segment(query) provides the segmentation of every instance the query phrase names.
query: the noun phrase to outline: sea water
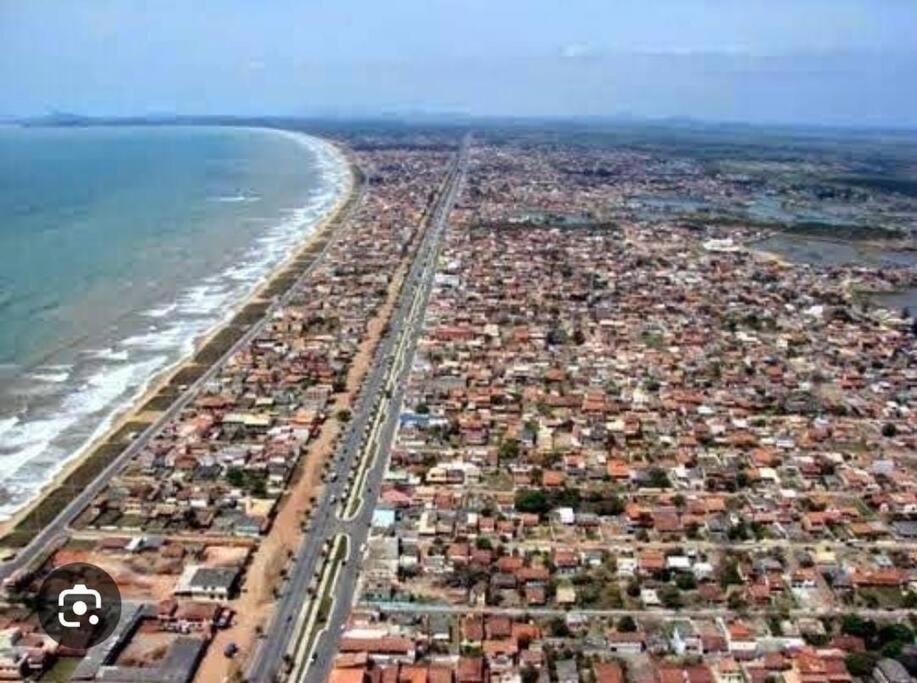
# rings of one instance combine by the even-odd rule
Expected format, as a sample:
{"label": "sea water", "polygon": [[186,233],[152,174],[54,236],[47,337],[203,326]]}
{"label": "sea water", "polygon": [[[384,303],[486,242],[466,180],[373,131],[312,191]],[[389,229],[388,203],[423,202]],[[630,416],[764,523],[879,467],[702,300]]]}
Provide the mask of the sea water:
{"label": "sea water", "polygon": [[197,341],[233,315],[248,294],[303,241],[340,198],[349,178],[346,163],[331,145],[310,136],[264,129],[205,127],[127,127],[43,128],[1,127],[0,132],[0,519],[32,499],[60,470],[148,388],[151,381],[192,352]]}

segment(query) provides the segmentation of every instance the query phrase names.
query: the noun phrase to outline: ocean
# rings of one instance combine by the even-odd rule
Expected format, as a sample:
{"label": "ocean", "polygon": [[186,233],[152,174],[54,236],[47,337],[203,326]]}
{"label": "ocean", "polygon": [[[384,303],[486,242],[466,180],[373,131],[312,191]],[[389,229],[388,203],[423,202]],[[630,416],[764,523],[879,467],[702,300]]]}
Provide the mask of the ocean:
{"label": "ocean", "polygon": [[246,298],[304,239],[333,207],[346,188],[349,176],[345,161],[329,143],[305,135],[262,129],[203,127],[0,128],[0,520],[30,501],[72,457],[106,430],[162,373],[190,354],[202,337],[232,316]]}

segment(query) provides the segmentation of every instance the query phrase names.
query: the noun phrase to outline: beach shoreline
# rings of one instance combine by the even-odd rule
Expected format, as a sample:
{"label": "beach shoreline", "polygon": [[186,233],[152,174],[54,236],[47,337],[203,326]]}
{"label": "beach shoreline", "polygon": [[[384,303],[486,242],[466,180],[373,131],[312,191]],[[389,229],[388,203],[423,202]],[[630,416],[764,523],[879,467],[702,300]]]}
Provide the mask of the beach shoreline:
{"label": "beach shoreline", "polygon": [[224,317],[196,339],[187,352],[166,367],[151,375],[138,393],[111,413],[100,425],[108,423],[75,451],[33,497],[0,522],[0,547],[4,547],[4,540],[54,493],[64,487],[68,479],[101,449],[132,423],[153,423],[164,410],[148,410],[148,404],[169,386],[181,372],[199,364],[195,362],[197,355],[226,330],[230,329],[237,316],[253,304],[268,303],[271,297],[267,294],[287,273],[297,260],[307,255],[310,248],[327,235],[329,229],[353,197],[357,186],[354,164],[344,149],[329,139],[287,129],[254,127],[236,127],[268,132],[290,138],[293,143],[303,145],[306,139],[309,147],[316,141],[321,143],[347,173],[334,203],[323,216],[311,223],[297,246],[284,258],[263,275]]}

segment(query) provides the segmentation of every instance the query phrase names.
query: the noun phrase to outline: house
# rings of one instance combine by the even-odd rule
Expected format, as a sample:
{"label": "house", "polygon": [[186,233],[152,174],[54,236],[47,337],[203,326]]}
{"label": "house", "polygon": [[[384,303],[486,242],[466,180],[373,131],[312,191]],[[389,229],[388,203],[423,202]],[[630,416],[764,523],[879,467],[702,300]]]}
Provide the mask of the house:
{"label": "house", "polygon": [[624,677],[622,667],[616,662],[596,662],[593,666],[593,671],[595,683],[624,683]]}
{"label": "house", "polygon": [[485,663],[483,657],[473,657],[461,656],[458,661],[455,673],[455,683],[485,683]]}
{"label": "house", "polygon": [[622,632],[614,631],[607,634],[608,650],[613,653],[624,656],[638,655],[642,652],[645,646],[645,634],[639,631],[633,632]]}
{"label": "house", "polygon": [[723,623],[720,619],[720,624],[725,634],[728,650],[734,657],[742,659],[748,659],[752,658],[756,655],[758,645],[756,635],[753,630],[743,623],[737,620],[727,623]]}
{"label": "house", "polygon": [[565,583],[557,586],[555,596],[555,600],[558,605],[572,605],[576,603],[576,588],[571,584]]}
{"label": "house", "polygon": [[683,656],[687,654],[703,654],[703,643],[700,634],[692,621],[688,619],[680,619],[672,622],[670,645],[674,653],[679,656]]}
{"label": "house", "polygon": [[416,657],[416,648],[413,640],[403,637],[388,635],[374,638],[342,637],[339,650],[343,654],[365,652],[376,662],[382,664],[389,663],[396,663],[412,664]]}
{"label": "house", "polygon": [[727,657],[718,661],[713,668],[716,683],[746,683],[745,676],[741,668],[734,658]]}
{"label": "house", "polygon": [[579,567],[579,559],[576,552],[567,548],[558,548],[554,550],[552,560],[558,575],[567,576],[575,574]]}
{"label": "house", "polygon": [[878,661],[872,675],[873,683],[914,683],[914,677],[910,676],[905,668],[899,661],[889,658],[883,658]]}
{"label": "house", "polygon": [[191,563],[184,569],[177,582],[173,593],[178,596],[188,596],[197,600],[204,600],[227,601],[232,597],[236,589],[240,576],[240,568],[232,567],[205,567]]}
{"label": "house", "polygon": [[561,507],[555,509],[551,514],[552,519],[559,524],[570,526],[575,524],[575,514],[573,509],[569,507]]}

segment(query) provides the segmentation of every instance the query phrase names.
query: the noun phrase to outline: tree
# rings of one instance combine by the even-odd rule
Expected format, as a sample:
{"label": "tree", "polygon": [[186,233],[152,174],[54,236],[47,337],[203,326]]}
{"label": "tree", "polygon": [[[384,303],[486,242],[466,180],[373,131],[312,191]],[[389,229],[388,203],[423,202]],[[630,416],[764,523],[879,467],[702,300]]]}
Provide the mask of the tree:
{"label": "tree", "polygon": [[741,610],[745,608],[746,604],[744,599],[741,593],[737,592],[732,592],[729,596],[727,603],[728,608],[732,610]]}
{"label": "tree", "polygon": [[661,488],[659,489],[669,488],[671,485],[669,478],[665,471],[658,467],[651,467],[647,474],[648,483],[651,488]]}
{"label": "tree", "polygon": [[570,637],[571,633],[563,617],[554,617],[549,624],[549,629],[553,637],[562,638]]}
{"label": "tree", "polygon": [[850,674],[859,677],[864,677],[870,675],[875,666],[877,660],[874,654],[867,652],[860,653],[858,652],[853,652],[845,655],[845,664]]}
{"label": "tree", "polygon": [[551,508],[548,498],[542,490],[523,489],[516,492],[514,502],[516,510],[529,513],[544,514],[548,512]]}
{"label": "tree", "polygon": [[341,408],[343,409],[338,410],[336,414],[338,421],[345,423],[349,421],[351,417],[351,411],[345,408]]}
{"label": "tree", "polygon": [[675,582],[679,589],[684,590],[692,590],[696,588],[697,584],[695,576],[690,573],[681,573],[676,577]]}
{"label": "tree", "polygon": [[638,627],[636,622],[631,615],[625,615],[618,620],[617,625],[617,630],[620,632],[636,632]]}
{"label": "tree", "polygon": [[748,526],[744,520],[740,520],[737,524],[730,527],[727,533],[728,538],[733,541],[740,540],[748,540],[749,534]]}
{"label": "tree", "polygon": [[519,441],[511,438],[502,441],[499,448],[498,456],[501,461],[508,460],[515,460],[519,454]]}
{"label": "tree", "polygon": [[894,438],[897,434],[897,429],[894,423],[888,422],[883,425],[881,432],[884,437],[889,438]]}
{"label": "tree", "polygon": [[843,617],[841,624],[841,632],[848,635],[852,635],[860,637],[869,642],[875,636],[876,630],[875,622],[865,619],[857,614],[848,614]]}
{"label": "tree", "polygon": [[732,559],[726,561],[720,574],[720,585],[724,589],[731,585],[740,585],[743,583],[738,570],[738,564],[736,560]]}
{"label": "tree", "polygon": [[251,487],[251,492],[253,496],[262,498],[267,496],[267,491],[266,482],[263,476],[254,481]]}
{"label": "tree", "polygon": [[679,609],[682,605],[682,601],[679,589],[675,586],[669,585],[665,585],[660,589],[659,594],[660,599],[664,607],[671,609]]}
{"label": "tree", "polygon": [[625,508],[625,504],[618,495],[613,493],[599,498],[594,504],[594,508],[596,513],[603,516],[617,516],[624,512]]}
{"label": "tree", "polygon": [[245,479],[243,471],[239,468],[229,468],[226,474],[227,481],[231,486],[239,488],[243,486]]}

